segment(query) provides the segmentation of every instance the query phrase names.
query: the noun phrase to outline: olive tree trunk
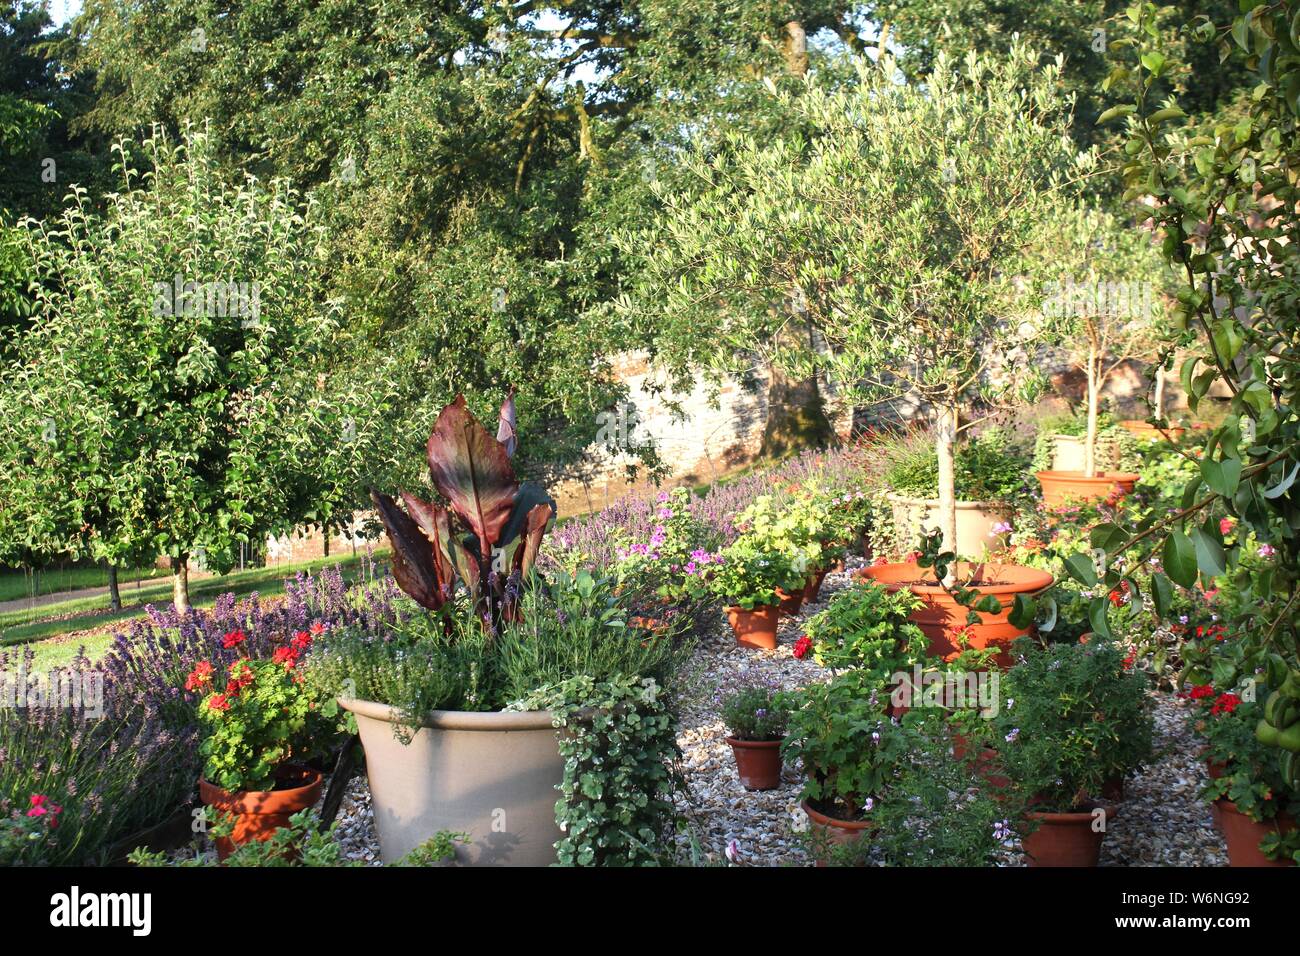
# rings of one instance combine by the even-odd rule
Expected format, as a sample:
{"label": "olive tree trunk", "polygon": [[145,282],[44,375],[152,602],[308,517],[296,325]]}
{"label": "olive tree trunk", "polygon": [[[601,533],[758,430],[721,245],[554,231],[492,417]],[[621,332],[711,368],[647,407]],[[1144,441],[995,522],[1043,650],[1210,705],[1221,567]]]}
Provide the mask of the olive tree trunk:
{"label": "olive tree trunk", "polygon": [[1100,382],[1100,357],[1095,346],[1090,346],[1086,374],[1087,426],[1084,450],[1084,471],[1086,477],[1094,477],[1096,473],[1096,460]]}
{"label": "olive tree trunk", "polygon": [[958,424],[958,409],[955,404],[940,406],[937,412],[936,431],[936,452],[938,467],[937,475],[940,530],[942,534],[943,550],[956,554],[956,502],[955,479],[955,448]]}
{"label": "olive tree trunk", "polygon": [[190,600],[188,586],[188,553],[182,553],[173,560],[173,602],[175,609],[178,613],[183,613],[190,609]]}

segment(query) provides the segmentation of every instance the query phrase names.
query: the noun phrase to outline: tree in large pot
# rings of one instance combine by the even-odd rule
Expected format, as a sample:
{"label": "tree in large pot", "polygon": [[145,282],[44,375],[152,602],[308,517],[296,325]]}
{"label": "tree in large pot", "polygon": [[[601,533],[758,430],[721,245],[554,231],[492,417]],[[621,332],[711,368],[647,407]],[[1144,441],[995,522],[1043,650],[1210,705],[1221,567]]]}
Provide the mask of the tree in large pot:
{"label": "tree in large pot", "polygon": [[[506,398],[496,439],[487,433],[460,398],[441,412],[427,446],[432,485],[445,503],[430,503],[403,492],[404,511],[388,494],[372,494],[393,547],[393,572],[398,583],[418,606],[383,641],[342,627],[325,635],[311,656],[310,678],[337,694],[361,734],[382,858],[393,862],[442,829],[470,835],[456,851],[459,863],[475,865],[546,865],[560,859],[577,863],[636,860],[657,842],[643,837],[664,822],[663,781],[650,770],[662,764],[663,752],[635,750],[638,769],[625,782],[629,795],[605,794],[635,821],[635,838],[621,841],[611,824],[586,823],[577,838],[559,828],[557,814],[571,820],[595,783],[574,789],[572,775],[588,771],[580,748],[569,744],[626,731],[623,721],[650,728],[671,747],[671,723],[655,690],[672,657],[672,638],[630,626],[612,583],[583,572],[544,579],[532,570],[555,506],[541,487],[517,480],[510,462],[516,443],[513,400]],[[508,704],[526,699],[554,701],[555,707],[510,710]],[[594,699],[574,702],[568,694],[589,692]],[[580,711],[588,703],[596,708],[594,716]]]}
{"label": "tree in large pot", "polygon": [[1116,489],[1130,493],[1140,476],[1130,473],[1101,471],[1097,461],[1101,393],[1117,371],[1133,360],[1153,361],[1159,356],[1161,344],[1154,322],[1162,300],[1157,287],[1162,271],[1153,241],[1146,232],[1129,226],[1108,213],[1080,206],[1065,213],[1052,248],[1066,247],[1063,255],[1067,268],[1078,262],[1081,273],[1052,281],[1042,309],[1058,333],[1054,337],[1073,366],[1082,371],[1085,379],[1085,429],[1083,445],[1083,469],[1079,472],[1050,470],[1038,472],[1045,504],[1055,507],[1070,501],[1086,501],[1108,498]]}

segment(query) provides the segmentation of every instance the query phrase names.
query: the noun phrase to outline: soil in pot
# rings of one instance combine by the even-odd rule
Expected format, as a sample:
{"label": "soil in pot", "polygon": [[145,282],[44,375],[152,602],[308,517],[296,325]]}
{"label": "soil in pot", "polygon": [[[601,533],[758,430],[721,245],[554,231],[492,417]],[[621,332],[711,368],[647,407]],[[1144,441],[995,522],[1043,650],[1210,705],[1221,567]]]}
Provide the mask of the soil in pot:
{"label": "soil in pot", "polygon": [[1081,806],[1076,811],[1063,813],[1030,812],[1025,815],[1036,828],[1021,838],[1027,865],[1031,867],[1094,867],[1098,865],[1100,850],[1106,832],[1116,816],[1116,809],[1113,805],[1100,803]]}
{"label": "soil in pot", "polygon": [[1051,586],[1055,579],[1050,573],[1025,566],[958,562],[954,567],[958,579],[1001,602],[1002,610],[996,614],[980,613],[980,624],[967,626],[968,609],[956,603],[944,588],[935,582],[932,574],[913,563],[882,564],[863,568],[859,573],[860,577],[876,581],[892,591],[909,589],[921,599],[921,606],[910,614],[910,620],[919,626],[929,640],[928,655],[951,661],[961,654],[963,637],[966,647],[976,649],[999,648],[997,663],[1004,668],[1013,663],[1005,647],[1030,630],[1015,627],[1009,620],[1015,594],[1034,595]]}
{"label": "soil in pot", "polygon": [[801,801],[801,807],[808,816],[813,855],[819,868],[826,866],[829,857],[834,848],[855,843],[868,836],[875,825],[871,821],[861,820],[852,821],[839,819],[828,815],[815,808],[808,800]]}
{"label": "soil in pot", "polygon": [[1105,499],[1118,490],[1123,495],[1131,493],[1140,476],[1134,473],[1100,471],[1091,477],[1080,471],[1042,471],[1035,473],[1042,488],[1042,501],[1048,507],[1059,507],[1072,503],[1083,503]]}
{"label": "soil in pot", "polygon": [[224,861],[237,846],[255,840],[269,840],[278,829],[289,826],[292,814],[313,807],[320,798],[322,786],[322,773],[304,767],[290,766],[279,772],[276,789],[269,791],[242,791],[230,793],[202,778],[199,783],[200,797],[203,803],[212,808],[215,815],[232,814],[234,818],[231,837],[215,837],[218,860]]}
{"label": "soil in pot", "polygon": [[1215,801],[1216,821],[1225,839],[1230,867],[1279,867],[1296,866],[1291,860],[1270,860],[1259,848],[1259,842],[1273,832],[1289,832],[1295,828],[1296,821],[1285,814],[1273,820],[1258,822],[1238,810],[1234,802],[1223,799]]}
{"label": "soil in pot", "polygon": [[781,741],[752,741],[726,737],[726,741],[732,748],[740,780],[743,786],[749,790],[765,791],[778,788],[781,782],[782,760],[780,749]]}
{"label": "soil in pot", "polygon": [[768,650],[775,649],[777,645],[778,606],[774,604],[757,606],[751,611],[737,606],[727,607],[727,615],[738,645]]}

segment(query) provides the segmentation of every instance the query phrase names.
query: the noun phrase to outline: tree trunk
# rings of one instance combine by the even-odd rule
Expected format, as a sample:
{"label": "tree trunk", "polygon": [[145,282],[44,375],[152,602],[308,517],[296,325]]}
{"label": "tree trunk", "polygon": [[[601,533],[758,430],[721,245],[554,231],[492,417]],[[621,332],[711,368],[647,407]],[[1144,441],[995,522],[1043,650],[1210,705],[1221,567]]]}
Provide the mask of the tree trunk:
{"label": "tree trunk", "polygon": [[329,558],[330,554],[330,528],[327,522],[323,527],[323,533],[324,537],[323,546],[323,557]]}
{"label": "tree trunk", "polygon": [[173,559],[173,601],[175,609],[178,613],[183,613],[190,609],[190,603],[188,587],[188,553],[182,553],[177,557]]}
{"label": "tree trunk", "polygon": [[1084,451],[1084,468],[1086,477],[1094,477],[1096,473],[1096,455],[1100,382],[1099,361],[1095,346],[1090,348],[1086,373],[1087,389],[1087,427]]}
{"label": "tree trunk", "polygon": [[1164,413],[1165,371],[1163,364],[1156,366],[1155,373],[1155,381],[1153,401],[1154,409],[1154,415],[1159,419],[1163,419]]}
{"label": "tree trunk", "polygon": [[[774,366],[769,366],[769,382],[767,420],[761,452],[763,458],[778,459],[791,453],[814,447],[825,448],[835,443],[835,433],[825,412],[824,402],[817,379],[792,380]],[[796,20],[786,23],[782,49],[787,69],[791,76],[803,76],[808,70],[807,38],[803,25]],[[806,315],[797,321],[805,335],[811,334]],[[805,343],[792,341],[791,346],[803,347]]]}
{"label": "tree trunk", "polygon": [[118,573],[116,565],[110,561],[106,561],[107,581],[111,610],[119,612],[122,608],[122,604],[119,590]]}
{"label": "tree trunk", "polygon": [[936,428],[936,451],[938,467],[938,492],[940,529],[943,539],[942,550],[956,554],[956,502],[955,479],[955,447],[958,423],[958,408],[953,404],[938,408]]}

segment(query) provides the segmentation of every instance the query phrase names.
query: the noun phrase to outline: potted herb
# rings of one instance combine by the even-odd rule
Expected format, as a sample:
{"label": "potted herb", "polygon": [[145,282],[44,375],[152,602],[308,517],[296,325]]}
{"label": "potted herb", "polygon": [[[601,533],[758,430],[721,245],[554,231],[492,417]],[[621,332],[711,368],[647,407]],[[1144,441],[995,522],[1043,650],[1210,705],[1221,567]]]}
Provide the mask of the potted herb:
{"label": "potted herb", "polygon": [[815,495],[797,493],[780,495],[771,494],[761,495],[739,515],[738,526],[749,536],[760,542],[765,551],[782,556],[792,572],[788,581],[777,586],[780,614],[798,615],[809,579],[828,559],[826,543],[833,533],[828,513],[822,501]]}
{"label": "potted herb", "polygon": [[911,748],[909,734],[899,722],[885,714],[886,691],[865,672],[850,670],[834,677],[829,683],[809,685],[793,697],[787,737],[782,749],[783,757],[800,759],[806,775],[801,806],[809,819],[813,840],[825,850],[860,840],[874,826],[872,812],[893,781],[897,766]]}
{"label": "potted herb", "polygon": [[709,590],[723,603],[738,645],[773,650],[777,645],[776,639],[781,589],[797,589],[802,578],[800,571],[796,569],[789,554],[772,549],[768,541],[756,533],[747,532],[721,552],[721,560],[715,563],[709,578]]}
{"label": "potted herb", "polygon": [[909,619],[920,604],[919,600],[907,590],[892,591],[872,581],[864,581],[837,593],[824,610],[808,619],[806,626],[806,635],[816,662],[833,670],[858,669],[876,686],[886,687],[898,673],[910,673],[914,665],[924,661],[928,642],[922,630]]}
{"label": "potted herb", "polygon": [[734,687],[721,702],[720,713],[728,731],[727,742],[732,748],[742,786],[751,790],[771,790],[780,786],[782,763],[780,748],[784,738],[789,715],[787,695],[769,680],[752,675]]}
{"label": "potted herb", "polygon": [[1039,646],[1028,640],[1019,640],[1014,649],[1018,662],[1003,677],[1003,705],[994,723],[999,763],[1014,791],[1028,809],[1017,825],[1029,866],[1096,866],[1106,829],[1116,813],[1115,804],[1102,796],[1106,783],[1149,754],[1152,723],[1146,698],[1147,678],[1126,668],[1123,655],[1115,646],[1101,642]]}
{"label": "potted herb", "polygon": [[[300,631],[270,659],[237,658],[222,675],[209,660],[198,662],[185,681],[185,691],[199,696],[198,713],[203,736],[199,752],[205,759],[199,791],[204,804],[218,812],[228,825],[228,830],[215,836],[218,857],[223,860],[244,843],[271,839],[280,828],[289,826],[290,816],[313,806],[320,797],[322,774],[299,763],[310,755],[311,742],[324,727],[320,716],[333,707],[331,701],[323,711],[296,668],[300,655],[310,647],[313,637],[309,631]],[[246,639],[240,630],[227,633],[222,643],[227,647],[237,646]]]}
{"label": "potted herb", "polygon": [[[956,518],[955,552],[973,558],[982,556],[996,547],[1016,510],[1016,500],[1025,497],[1027,457],[1014,452],[1001,429],[990,428],[958,448],[955,454],[954,503]],[[886,472],[885,485],[890,491],[886,498],[893,510],[896,543],[901,546],[918,538],[922,529],[938,526],[940,511],[938,496],[938,461],[932,444],[904,447],[904,453]]]}

